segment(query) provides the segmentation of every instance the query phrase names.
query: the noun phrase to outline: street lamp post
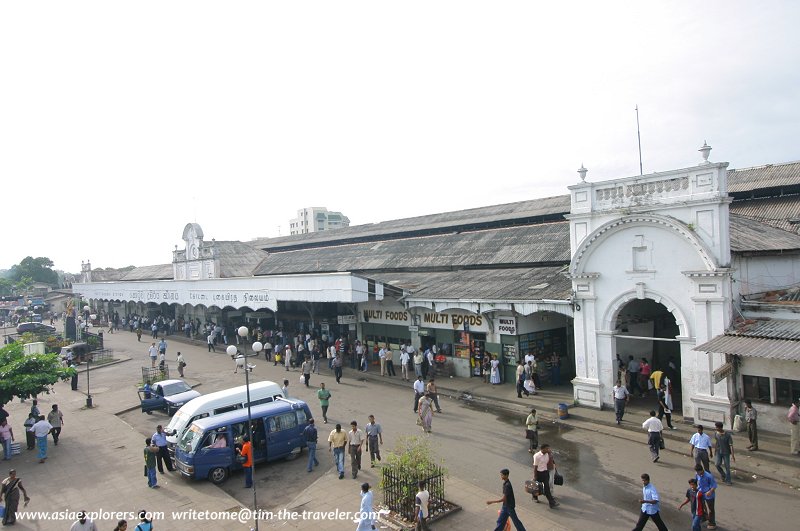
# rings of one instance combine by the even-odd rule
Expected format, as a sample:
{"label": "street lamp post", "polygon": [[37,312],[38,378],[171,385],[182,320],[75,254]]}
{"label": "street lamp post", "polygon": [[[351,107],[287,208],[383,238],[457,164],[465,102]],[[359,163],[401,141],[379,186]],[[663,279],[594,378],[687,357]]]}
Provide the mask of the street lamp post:
{"label": "street lamp post", "polygon": [[[250,440],[251,448],[255,443],[252,431],[252,421],[250,391],[249,375],[250,369],[246,360],[245,352],[241,354],[245,357],[244,369],[246,384],[247,412],[248,420],[248,436]],[[259,530],[258,521],[257,490],[257,482],[255,478],[255,460],[252,460],[251,467],[251,472],[253,479],[253,505],[255,525],[255,531]],[[242,326],[237,329],[238,336],[244,340],[248,337],[249,331],[247,327]],[[231,345],[227,347],[226,352],[234,358],[240,353],[235,345]],[[252,348],[256,356],[264,348],[261,342],[253,342]],[[246,351],[246,345],[242,348]]]}
{"label": "street lamp post", "polygon": [[[87,356],[86,361],[87,364],[86,369],[87,389],[86,408],[93,408],[93,401],[92,397],[90,393],[90,370],[91,352],[87,352]],[[85,320],[84,322],[88,324],[88,317],[90,314],[90,308],[88,305],[84,307],[84,316]],[[88,336],[87,338],[87,345],[88,343]]]}

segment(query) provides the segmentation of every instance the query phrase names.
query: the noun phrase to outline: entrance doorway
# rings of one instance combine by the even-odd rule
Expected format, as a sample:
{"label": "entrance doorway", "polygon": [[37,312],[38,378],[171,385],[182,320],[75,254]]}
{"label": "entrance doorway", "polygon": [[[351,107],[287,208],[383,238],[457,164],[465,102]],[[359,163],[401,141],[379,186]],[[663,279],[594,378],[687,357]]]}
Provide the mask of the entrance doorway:
{"label": "entrance doorway", "polygon": [[[664,305],[651,299],[633,299],[621,308],[616,318],[616,348],[617,362],[621,361],[627,365],[631,357],[638,362],[645,358],[653,371],[661,371],[668,377],[671,384],[673,409],[680,410],[681,361],[680,342],[676,338],[680,332],[674,316]],[[645,394],[655,397],[655,391],[644,389]]]}

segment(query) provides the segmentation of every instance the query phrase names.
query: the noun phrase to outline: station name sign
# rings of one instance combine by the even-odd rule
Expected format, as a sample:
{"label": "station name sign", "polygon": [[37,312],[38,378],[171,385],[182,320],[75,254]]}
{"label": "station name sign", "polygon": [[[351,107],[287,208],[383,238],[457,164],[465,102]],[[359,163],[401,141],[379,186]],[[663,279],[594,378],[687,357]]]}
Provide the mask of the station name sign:
{"label": "station name sign", "polygon": [[237,308],[246,306],[254,310],[266,308],[276,310],[276,303],[267,290],[230,290],[202,289],[162,289],[110,288],[102,286],[81,285],[81,294],[86,298],[131,301],[136,301],[146,303],[154,303],[183,304],[213,306],[221,308],[228,306]]}

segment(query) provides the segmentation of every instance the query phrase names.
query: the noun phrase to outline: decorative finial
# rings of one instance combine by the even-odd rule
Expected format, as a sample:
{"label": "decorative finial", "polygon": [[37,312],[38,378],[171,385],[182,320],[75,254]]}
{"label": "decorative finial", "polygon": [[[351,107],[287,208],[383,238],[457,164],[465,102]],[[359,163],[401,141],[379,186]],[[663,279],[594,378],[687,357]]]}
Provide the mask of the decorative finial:
{"label": "decorative finial", "polygon": [[586,175],[588,171],[584,166],[582,162],[581,168],[577,171],[579,174],[582,182],[585,182]]}
{"label": "decorative finial", "polygon": [[704,163],[710,163],[708,160],[710,152],[713,148],[706,143],[705,139],[703,146],[697,151],[701,152],[703,159]]}

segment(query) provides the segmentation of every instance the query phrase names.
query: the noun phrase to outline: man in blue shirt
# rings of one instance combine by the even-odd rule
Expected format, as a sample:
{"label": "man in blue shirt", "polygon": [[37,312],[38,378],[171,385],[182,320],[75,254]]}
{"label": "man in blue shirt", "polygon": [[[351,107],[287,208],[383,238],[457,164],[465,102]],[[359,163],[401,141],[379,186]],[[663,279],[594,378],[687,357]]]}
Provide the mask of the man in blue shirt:
{"label": "man in blue shirt", "polygon": [[660,502],[659,495],[656,489],[650,482],[650,476],[644,472],[641,476],[643,486],[641,504],[641,513],[634,531],[642,531],[647,523],[648,519],[652,519],[659,531],[667,531],[667,527],[663,522],[660,516]]}
{"label": "man in blue shirt", "polygon": [[702,464],[704,470],[708,471],[710,469],[709,464],[709,459],[713,456],[712,443],[710,437],[704,433],[702,425],[696,425],[697,433],[693,434],[690,439],[691,451],[690,449],[691,455],[694,459],[696,464]]}
{"label": "man in blue shirt", "polygon": [[707,508],[706,512],[708,519],[708,524],[707,529],[716,529],[715,514],[715,494],[717,486],[717,482],[711,473],[705,470],[702,465],[698,464],[695,468],[699,491],[702,493],[704,502]]}
{"label": "man in blue shirt", "polygon": [[157,446],[158,450],[157,456],[156,454],[158,470],[161,474],[164,474],[163,466],[166,465],[167,470],[171,472],[174,470],[168,448],[166,434],[163,430],[162,425],[158,425],[156,433],[153,434],[151,438],[153,444]]}

